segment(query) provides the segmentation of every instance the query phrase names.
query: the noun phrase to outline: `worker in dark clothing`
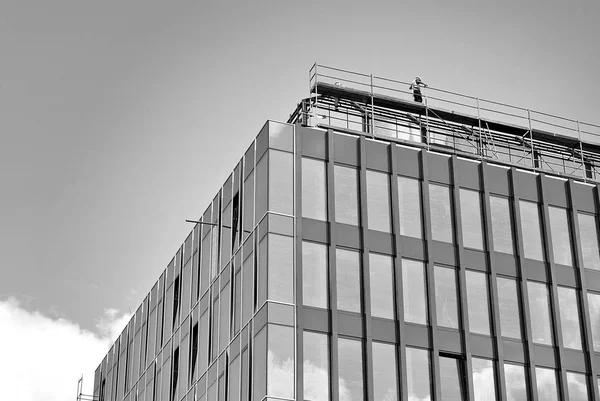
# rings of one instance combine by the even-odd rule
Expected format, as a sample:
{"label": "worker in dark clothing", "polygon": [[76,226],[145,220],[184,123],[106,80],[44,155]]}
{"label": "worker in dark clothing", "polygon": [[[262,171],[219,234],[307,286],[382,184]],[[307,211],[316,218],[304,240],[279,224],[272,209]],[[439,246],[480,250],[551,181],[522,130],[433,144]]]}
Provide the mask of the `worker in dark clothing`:
{"label": "worker in dark clothing", "polygon": [[416,102],[422,103],[423,97],[422,99],[421,87],[427,87],[428,85],[423,82],[419,76],[418,75],[412,83],[411,82],[410,88],[413,92],[414,100]]}

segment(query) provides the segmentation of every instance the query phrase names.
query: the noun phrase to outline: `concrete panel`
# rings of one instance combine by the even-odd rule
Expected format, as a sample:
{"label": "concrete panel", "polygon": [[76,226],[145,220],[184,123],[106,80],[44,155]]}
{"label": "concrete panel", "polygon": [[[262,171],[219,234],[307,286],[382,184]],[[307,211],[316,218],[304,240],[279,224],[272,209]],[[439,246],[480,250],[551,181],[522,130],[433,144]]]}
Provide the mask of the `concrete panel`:
{"label": "concrete panel", "polygon": [[486,185],[489,189],[492,194],[497,194],[506,196],[510,196],[509,183],[509,175],[510,169],[495,166],[487,164],[486,167]]}
{"label": "concrete panel", "polygon": [[338,331],[340,335],[343,335],[356,337],[360,337],[364,336],[363,329],[363,320],[362,316],[356,315],[347,314],[342,312],[338,312]]}
{"label": "concrete panel", "polygon": [[426,248],[425,249],[426,242],[420,239],[405,236],[401,236],[401,256],[403,257],[420,260],[426,260],[425,256]]}
{"label": "concrete panel", "polygon": [[359,142],[357,137],[353,137],[345,135],[338,134],[334,134],[334,160],[337,162],[343,163],[354,166],[359,166]]}
{"label": "concrete panel", "polygon": [[446,330],[438,327],[438,333],[437,338],[440,351],[444,351],[454,353],[463,353],[462,346],[461,336],[459,331],[451,330]]}
{"label": "concrete panel", "polygon": [[525,362],[524,349],[524,344],[520,342],[504,339],[502,339],[502,344],[504,357],[505,361],[510,362],[514,362],[523,363]]}
{"label": "concrete panel", "polygon": [[544,183],[545,195],[544,201],[548,204],[565,208],[567,207],[567,186],[568,182],[565,180],[561,180],[553,178],[547,176]]}
{"label": "concrete panel", "polygon": [[573,201],[574,205],[581,211],[592,213],[596,213],[595,198],[595,194],[596,192],[593,186],[575,182],[572,188],[573,190],[571,194]]}
{"label": "concrete panel", "polygon": [[522,259],[522,271],[525,278],[537,281],[548,282],[548,273],[546,263],[538,261],[526,259]]}
{"label": "concrete panel", "polygon": [[593,270],[587,269],[583,269],[585,276],[586,283],[587,289],[593,291],[600,292],[600,271]]}
{"label": "concrete panel", "polygon": [[456,266],[456,260],[455,249],[454,245],[446,243],[435,241],[431,241],[431,253],[434,263],[440,263],[451,266]]}
{"label": "concrete panel", "polygon": [[584,352],[570,349],[565,349],[563,355],[564,357],[563,364],[566,369],[570,371],[581,372],[586,372],[586,368],[585,357]]}
{"label": "concrete panel", "polygon": [[575,269],[571,267],[555,266],[554,270],[555,278],[557,285],[572,287],[576,287],[576,280]]}
{"label": "concrete panel", "polygon": [[389,158],[389,153],[388,149],[390,145],[383,143],[367,139],[365,142],[366,148],[366,165],[367,169],[380,171],[390,173],[391,172]]}
{"label": "concrete panel", "polygon": [[297,126],[296,136],[301,143],[302,155],[324,160],[327,160],[327,139],[326,132],[321,130],[313,129],[305,127]]}
{"label": "concrete panel", "polygon": [[420,151],[416,149],[410,149],[405,147],[399,146],[395,146],[396,156],[396,165],[398,174],[410,177],[417,178],[421,178],[422,174],[421,169],[420,157],[419,156]]}
{"label": "concrete panel", "polygon": [[329,223],[317,220],[302,218],[302,239],[316,242],[325,243],[329,243]]}
{"label": "concrete panel", "polygon": [[376,318],[372,318],[371,320],[372,336],[373,340],[395,343],[396,341],[396,325],[393,320],[389,320]]}
{"label": "concrete panel", "polygon": [[516,260],[514,256],[506,254],[493,252],[492,257],[494,258],[495,266],[497,273],[503,275],[514,277],[517,275]]}
{"label": "concrete panel", "polygon": [[464,267],[482,271],[488,271],[487,264],[487,257],[485,252],[467,249],[465,249],[463,253],[463,258],[461,263]]}
{"label": "concrete panel", "polygon": [[430,348],[430,336],[429,329],[424,326],[408,324],[404,324],[404,341],[407,346],[419,347],[426,348]]}
{"label": "concrete panel", "polygon": [[494,348],[494,342],[491,337],[477,335],[471,334],[469,340],[470,348],[473,356],[482,357],[493,359],[495,357]]}
{"label": "concrete panel", "polygon": [[556,368],[556,355],[555,348],[553,347],[534,344],[533,347],[533,352],[536,365],[546,367],[552,368]]}
{"label": "concrete panel", "polygon": [[450,172],[450,168],[451,158],[445,155],[435,153],[427,152],[428,177],[430,182],[434,182],[447,184],[451,184]]}
{"label": "concrete panel", "polygon": [[391,255],[395,254],[394,250],[395,246],[395,239],[394,235],[388,233],[371,230],[367,230],[366,234],[367,238],[366,241],[370,250],[380,253]]}
{"label": "concrete panel", "polygon": [[521,171],[515,170],[514,180],[515,192],[515,196],[521,199],[530,201],[537,202],[539,198],[537,180],[539,176]]}
{"label": "concrete panel", "polygon": [[472,189],[480,191],[481,190],[480,179],[480,162],[475,162],[462,159],[456,159],[455,167],[457,170],[457,182],[460,187]]}
{"label": "concrete panel", "polygon": [[358,227],[344,224],[336,223],[335,227],[336,231],[336,236],[338,245],[358,249],[362,245],[360,232]]}
{"label": "concrete panel", "polygon": [[305,307],[299,307],[298,310],[298,323],[299,327],[303,327],[307,329],[324,332],[330,331],[330,314],[328,310]]}

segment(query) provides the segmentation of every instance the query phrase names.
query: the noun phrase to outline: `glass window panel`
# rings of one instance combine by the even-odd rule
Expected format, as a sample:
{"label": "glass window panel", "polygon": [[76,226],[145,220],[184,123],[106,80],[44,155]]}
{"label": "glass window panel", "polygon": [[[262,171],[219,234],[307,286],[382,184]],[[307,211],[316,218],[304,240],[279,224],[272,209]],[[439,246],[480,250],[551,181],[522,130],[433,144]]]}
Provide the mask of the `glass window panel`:
{"label": "glass window panel", "polygon": [[537,203],[520,200],[519,202],[521,226],[522,227],[523,243],[524,254],[525,258],[533,259],[542,261],[544,260],[543,249],[541,234],[539,209]]}
{"label": "glass window panel", "polygon": [[219,352],[223,351],[226,345],[228,345],[230,337],[230,285],[228,282],[221,291],[220,298],[221,302],[220,307],[220,317],[219,321],[220,326],[219,333]]}
{"label": "glass window panel", "polygon": [[575,373],[571,372],[567,372],[567,382],[569,398],[570,401],[589,401],[588,392],[586,376],[583,374]]}
{"label": "glass window panel", "polygon": [[518,300],[517,285],[516,281],[512,279],[497,277],[498,301],[499,303],[501,336],[512,338],[521,339],[521,332],[520,313]]}
{"label": "glass window panel", "polygon": [[221,254],[220,258],[221,262],[221,269],[228,263],[231,256],[231,227],[232,223],[231,206],[230,202],[224,209],[222,213],[221,220],[222,224],[221,229],[221,239],[220,250]]}
{"label": "glass window panel", "polygon": [[424,263],[411,260],[403,259],[402,264],[404,321],[413,323],[424,324],[428,324],[427,313],[426,284],[425,282]]}
{"label": "glass window panel", "polygon": [[557,388],[556,374],[555,370],[551,369],[535,367],[536,380],[537,388],[538,400],[549,401],[559,401],[558,389]]}
{"label": "glass window panel", "polygon": [[435,266],[435,290],[436,308],[437,324],[440,326],[458,329],[459,325],[458,320],[458,307],[457,300],[456,277],[456,271],[452,268],[447,268],[439,266]]}
{"label": "glass window panel", "polygon": [[568,217],[566,209],[550,206],[548,208],[549,212],[550,228],[552,240],[552,245],[555,263],[570,266],[572,266],[572,251],[571,240]]}
{"label": "glass window panel", "polygon": [[507,401],[528,401],[528,394],[524,367],[520,365],[508,364],[504,364],[504,370],[506,389],[507,397]]}
{"label": "glass window panel", "polygon": [[272,121],[268,121],[269,143],[269,147],[274,148],[291,151],[293,150],[293,139],[294,137],[293,126],[289,124],[285,124]]}
{"label": "glass window panel", "polygon": [[495,251],[504,253],[513,254],[513,235],[511,213],[509,199],[494,196],[490,196],[490,207],[492,231],[493,245]]}
{"label": "glass window panel", "polygon": [[582,250],[584,267],[589,269],[600,270],[600,255],[598,243],[598,233],[596,219],[597,216],[583,213],[578,213],[579,237]]}
{"label": "glass window panel", "polygon": [[335,218],[338,223],[342,223],[354,225],[359,225],[359,210],[358,206],[359,202],[358,187],[358,173],[357,169],[334,165],[334,181],[335,203]]}
{"label": "glass window panel", "polygon": [[466,270],[466,286],[468,311],[469,325],[470,332],[479,334],[490,335],[489,299],[488,293],[487,274]]}
{"label": "glass window panel", "polygon": [[374,399],[385,401],[394,401],[398,400],[397,372],[396,363],[396,352],[394,344],[387,344],[376,342],[372,342],[373,358],[373,377]]}
{"label": "glass window panel", "polygon": [[251,171],[244,181],[243,194],[244,199],[243,216],[243,226],[244,234],[243,238],[246,239],[249,233],[253,230],[254,226],[254,171]]}
{"label": "glass window panel", "polygon": [[393,275],[393,262],[391,256],[369,253],[370,286],[371,316],[394,319],[394,293],[393,286],[394,282]]}
{"label": "glass window panel", "polygon": [[551,345],[553,343],[551,326],[548,288],[546,284],[528,281],[527,283],[529,304],[529,309],[531,322],[532,336],[533,342],[542,344]]}
{"label": "glass window panel", "polygon": [[[252,359],[253,363],[252,372],[267,372],[267,345],[266,341],[267,331],[266,327],[260,330],[255,336],[254,341],[253,357]],[[253,375],[253,384],[252,388],[253,394],[253,400],[262,400],[267,391],[266,385],[267,379],[266,374],[259,375],[258,373]]]}
{"label": "glass window panel", "polygon": [[434,184],[430,184],[429,187],[430,209],[430,214],[432,235],[432,239],[435,240],[444,242],[453,243],[453,231],[451,205],[450,188],[446,186],[442,186]]}
{"label": "glass window panel", "polygon": [[330,397],[329,392],[330,385],[329,366],[329,343],[327,335],[310,332],[303,332],[303,355],[304,359],[303,363],[304,381],[304,400],[309,401],[329,401]]}
{"label": "glass window panel", "polygon": [[429,352],[426,350],[406,347],[407,390],[409,401],[431,401],[431,378]]}
{"label": "glass window panel", "polygon": [[294,368],[295,364],[294,349],[294,328],[270,324],[268,327],[268,356],[267,361],[268,365],[267,380],[267,394],[270,396],[288,398],[294,398]]}
{"label": "glass window panel", "polygon": [[211,235],[207,234],[202,240],[201,253],[201,264],[200,291],[200,295],[204,294],[204,292],[208,289],[210,280],[210,261],[211,249],[210,245]]}
{"label": "glass window panel", "polygon": [[588,292],[587,295],[588,299],[588,303],[592,333],[594,350],[596,351],[600,351],[600,294]]}
{"label": "glass window panel", "polygon": [[199,331],[200,333],[199,338],[198,361],[198,376],[201,376],[208,366],[208,344],[209,330],[208,321],[209,315],[207,311],[199,318]]}
{"label": "glass window panel", "polygon": [[558,286],[558,293],[559,308],[563,341],[563,347],[581,350],[582,346],[580,326],[579,310],[576,291],[572,288],[562,287]]}
{"label": "glass window panel", "polygon": [[256,166],[255,173],[255,218],[254,225],[261,221],[262,218],[266,212],[267,208],[267,183],[268,161],[268,153],[259,160]]}
{"label": "glass window panel", "polygon": [[308,158],[302,158],[302,213],[303,217],[321,220],[327,220],[327,193],[326,170],[326,162]]}
{"label": "glass window panel", "polygon": [[242,319],[243,325],[248,322],[254,310],[254,304],[253,289],[254,285],[253,272],[253,261],[254,259],[251,253],[244,262],[242,267],[243,271],[242,312]]}
{"label": "glass window panel", "polygon": [[496,393],[495,372],[493,361],[485,359],[476,358],[472,358],[471,362],[473,386],[474,392],[473,396],[474,401],[492,401],[497,399]]}
{"label": "glass window panel", "polygon": [[416,238],[423,238],[422,224],[421,195],[421,185],[420,180],[397,176],[398,188],[398,195],[400,226],[400,234]]}
{"label": "glass window panel", "polygon": [[337,297],[337,305],[338,309],[348,311],[360,313],[362,311],[361,304],[361,279],[360,256],[359,252],[340,249],[336,249],[336,265]]}
{"label": "glass window panel", "polygon": [[240,325],[241,307],[241,287],[242,283],[241,281],[242,273],[241,275],[241,269],[236,272],[234,279],[235,287],[234,293],[233,316],[233,331],[235,335],[239,330]]}
{"label": "glass window panel", "polygon": [[483,233],[482,226],[481,203],[480,192],[461,188],[459,189],[460,199],[460,204],[462,228],[463,247],[483,250]]}
{"label": "glass window panel", "polygon": [[456,358],[439,357],[440,373],[441,401],[462,401],[466,399],[466,395],[463,371],[463,364],[461,360]]}
{"label": "glass window panel", "polygon": [[293,238],[274,234],[269,234],[269,243],[268,252],[269,256],[268,283],[269,288],[268,299],[273,300],[292,303],[294,299],[293,296],[294,292],[293,261]]}
{"label": "glass window panel", "polygon": [[269,150],[269,203],[268,210],[293,215],[293,154],[279,151]]}
{"label": "glass window panel", "polygon": [[360,401],[364,399],[362,342],[343,338],[338,338],[339,384],[339,401]]}
{"label": "glass window panel", "polygon": [[308,242],[303,242],[302,247],[302,268],[303,290],[303,304],[309,306],[324,308],[328,308],[328,254],[326,245]]}
{"label": "glass window panel", "polygon": [[249,374],[248,347],[242,351],[242,357],[241,364],[242,362],[241,373],[241,401],[248,401],[250,397],[249,384]]}
{"label": "glass window panel", "polygon": [[368,225],[369,229],[386,232],[391,232],[390,190],[388,174],[384,173],[366,170],[367,190],[367,205]]}

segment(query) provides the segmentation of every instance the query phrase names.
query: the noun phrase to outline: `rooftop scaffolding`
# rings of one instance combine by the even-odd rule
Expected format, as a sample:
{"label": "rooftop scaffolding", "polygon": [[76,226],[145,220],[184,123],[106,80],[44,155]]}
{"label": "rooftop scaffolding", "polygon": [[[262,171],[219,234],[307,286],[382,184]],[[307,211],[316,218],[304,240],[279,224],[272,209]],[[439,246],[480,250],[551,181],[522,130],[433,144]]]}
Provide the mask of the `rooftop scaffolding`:
{"label": "rooftop scaffolding", "polygon": [[405,142],[433,150],[489,160],[501,164],[514,165],[561,176],[579,178],[588,181],[600,182],[600,126],[492,101],[429,87],[423,95],[424,103],[414,102],[409,87],[410,83],[314,64],[309,72],[309,84],[310,98],[304,99],[290,118],[289,123],[300,122],[305,125],[340,130],[348,133],[367,134],[375,138]]}

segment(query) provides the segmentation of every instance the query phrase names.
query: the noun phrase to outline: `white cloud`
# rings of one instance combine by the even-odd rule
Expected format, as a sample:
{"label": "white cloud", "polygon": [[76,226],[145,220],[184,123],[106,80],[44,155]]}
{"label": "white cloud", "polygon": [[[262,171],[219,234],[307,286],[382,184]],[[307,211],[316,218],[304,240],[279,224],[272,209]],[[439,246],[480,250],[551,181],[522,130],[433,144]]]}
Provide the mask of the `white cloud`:
{"label": "white cloud", "polygon": [[126,315],[119,316],[118,310],[105,309],[105,316],[97,322],[102,336],[80,328],[78,324],[65,319],[53,319],[37,311],[31,312],[24,309],[21,303],[13,297],[6,300],[0,300],[0,343],[2,347],[0,369],[0,400],[38,401],[42,399],[47,401],[75,399],[77,380],[84,374],[84,393],[91,395],[95,370],[108,350],[110,345],[124,327],[130,316]]}

